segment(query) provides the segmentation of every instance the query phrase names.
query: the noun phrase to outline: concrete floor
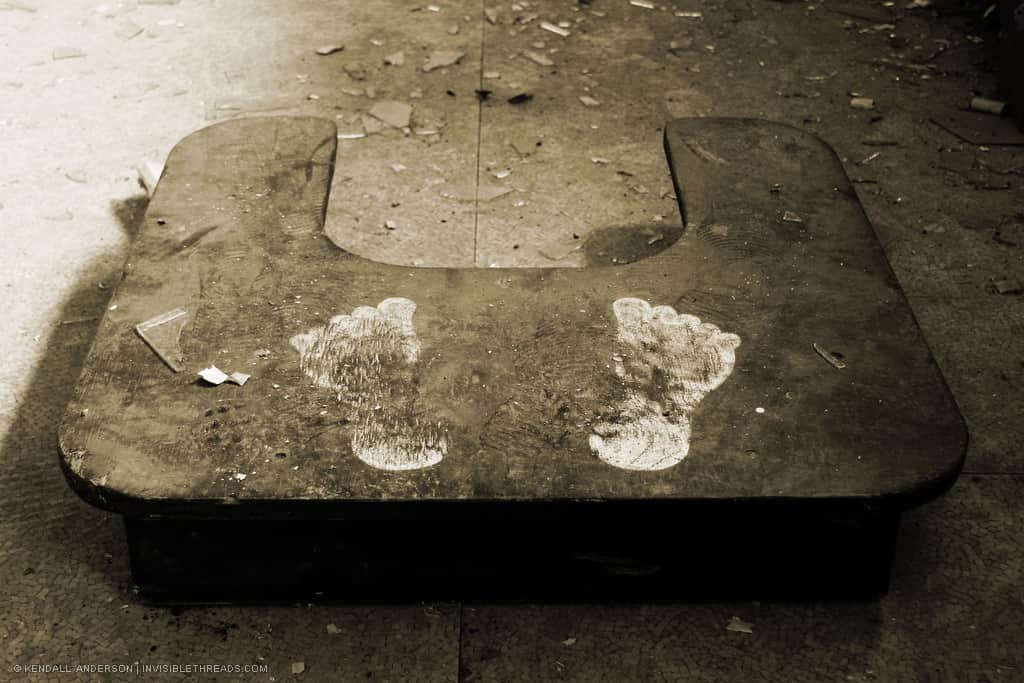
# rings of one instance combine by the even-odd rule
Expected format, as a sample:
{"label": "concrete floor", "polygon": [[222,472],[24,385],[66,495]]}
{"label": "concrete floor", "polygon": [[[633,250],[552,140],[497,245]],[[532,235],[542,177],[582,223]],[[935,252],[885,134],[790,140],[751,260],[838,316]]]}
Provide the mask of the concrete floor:
{"label": "concrete floor", "polygon": [[[969,145],[928,120],[964,106],[972,92],[995,94],[989,65],[992,31],[975,11],[944,0],[927,9],[869,3],[678,0],[654,11],[618,0],[483,3],[497,11],[492,24],[476,0],[439,1],[437,10],[412,3],[260,2],[197,0],[0,0],[0,221],[5,322],[0,328],[0,433],[4,468],[0,476],[0,680],[21,680],[14,667],[35,664],[267,664],[252,680],[691,680],[1024,681],[1024,451],[1024,296],[998,293],[993,281],[1022,279],[1024,147]],[[869,604],[477,605],[209,607],[170,610],[141,604],[133,594],[120,521],[81,503],[67,488],[56,463],[55,428],[145,203],[136,168],[146,159],[161,160],[176,140],[216,119],[265,112],[335,117],[342,132],[369,135],[342,141],[327,231],[354,251],[379,260],[420,265],[581,265],[575,241],[608,226],[668,226],[679,221],[660,150],[658,125],[674,115],[760,116],[794,124],[825,137],[842,157],[972,432],[966,472],[950,494],[904,517],[890,595]],[[413,104],[410,134],[380,127],[364,114],[380,99]],[[459,64],[427,73],[418,69],[432,51],[464,51]],[[37,674],[31,680],[121,680],[135,674]],[[570,22],[567,38],[537,28],[539,20]],[[875,99],[872,112],[848,106],[852,91]],[[513,190],[490,201],[474,201],[477,188]],[[754,624],[750,634],[725,630],[734,615]],[[506,99],[523,91],[535,95],[529,103],[511,106]],[[343,42],[343,52],[320,57],[315,48]],[[555,65],[541,66],[523,52],[545,54]],[[473,91],[482,87],[495,93],[481,105]],[[405,63],[389,66],[382,61],[399,50]],[[179,672],[158,678],[189,681],[196,676]]]}

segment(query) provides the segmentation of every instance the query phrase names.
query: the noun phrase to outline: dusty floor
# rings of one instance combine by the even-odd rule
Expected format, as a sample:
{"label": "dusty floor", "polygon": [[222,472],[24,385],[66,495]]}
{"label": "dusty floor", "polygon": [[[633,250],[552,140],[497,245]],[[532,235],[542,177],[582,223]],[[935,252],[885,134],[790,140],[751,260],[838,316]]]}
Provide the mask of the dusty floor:
{"label": "dusty floor", "polygon": [[[410,3],[149,1],[0,0],[0,222],[6,319],[0,330],[0,431],[4,469],[0,477],[1,679],[18,679],[16,664],[266,663],[256,680],[757,680],[1024,681],[1024,504],[1024,403],[1024,298],[1011,290],[1022,277],[1024,147],[969,145],[931,121],[963,106],[973,93],[995,94],[989,61],[992,31],[975,10],[946,2],[925,9],[864,3],[679,0],[651,10],[622,0],[498,3],[455,0],[431,6]],[[966,472],[950,494],[904,517],[890,595],[876,603],[527,606],[470,605],[225,607],[172,610],[141,605],[133,595],[120,521],[84,505],[67,489],[57,465],[54,430],[146,199],[136,169],[145,159],[161,160],[178,138],[229,115],[298,112],[335,118],[343,134],[327,230],[354,251],[380,260],[421,265],[579,265],[578,239],[607,226],[671,227],[678,219],[660,149],[660,123],[675,115],[724,115],[772,118],[820,134],[840,153],[971,430]],[[408,135],[364,115],[382,99],[413,105]],[[465,53],[456,64],[425,73],[420,68],[431,52],[448,49]],[[725,630],[732,615],[753,623],[750,635]],[[567,22],[567,38],[538,28],[539,21]],[[875,99],[873,111],[850,107],[851,92]],[[346,49],[323,57],[315,49],[337,43]],[[521,105],[507,102],[520,92],[534,95]],[[474,89],[494,92],[481,104]]]}

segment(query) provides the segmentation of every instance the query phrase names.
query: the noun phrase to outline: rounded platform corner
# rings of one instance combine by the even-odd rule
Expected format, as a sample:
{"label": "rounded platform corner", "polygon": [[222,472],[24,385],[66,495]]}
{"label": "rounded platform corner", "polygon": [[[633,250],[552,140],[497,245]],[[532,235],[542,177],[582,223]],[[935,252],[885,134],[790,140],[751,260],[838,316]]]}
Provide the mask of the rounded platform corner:
{"label": "rounded platform corner", "polygon": [[[242,150],[246,151],[247,161],[250,165],[265,155],[268,159],[297,157],[312,158],[316,153],[328,158],[321,162],[333,166],[337,145],[337,127],[334,121],[325,118],[304,116],[253,116],[235,118],[210,124],[183,137],[170,149],[164,167],[169,170],[179,164],[189,165],[189,161],[198,159],[213,173],[221,172],[238,173],[245,171],[245,166],[238,163]],[[224,161],[222,170],[215,162]],[[159,183],[154,193],[159,192]],[[234,154],[226,154],[230,150]]]}
{"label": "rounded platform corner", "polygon": [[75,442],[69,434],[66,422],[62,421],[57,430],[57,442],[60,466],[65,479],[71,489],[85,502],[104,511],[118,513],[119,509],[110,505],[109,497],[104,494],[102,484],[94,481],[84,473],[85,467],[86,450]]}
{"label": "rounded platform corner", "polygon": [[316,135],[315,126],[320,126],[324,136],[329,135],[336,140],[337,127],[335,122],[327,118],[308,116],[249,116],[232,118],[212,123],[196,130],[183,137],[172,147],[168,156],[170,160],[176,152],[214,136],[230,137],[236,136],[250,144],[259,139],[261,131],[266,131],[266,137],[273,139],[274,133],[284,126],[291,130],[300,129],[301,133],[309,133],[311,137],[323,137]]}

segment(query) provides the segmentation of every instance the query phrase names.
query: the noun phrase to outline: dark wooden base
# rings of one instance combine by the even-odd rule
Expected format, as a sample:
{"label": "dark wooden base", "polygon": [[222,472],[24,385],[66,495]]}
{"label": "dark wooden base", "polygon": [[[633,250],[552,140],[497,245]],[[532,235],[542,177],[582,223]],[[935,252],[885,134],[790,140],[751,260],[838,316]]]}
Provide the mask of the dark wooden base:
{"label": "dark wooden base", "polygon": [[178,520],[126,518],[133,577],[145,598],[158,602],[397,601],[445,600],[496,601],[546,600],[871,599],[885,593],[900,514],[886,513],[751,509],[747,504],[712,509],[697,507],[672,515],[617,507],[538,509],[536,515],[505,522],[500,515],[466,510],[461,519],[432,514],[400,520]]}

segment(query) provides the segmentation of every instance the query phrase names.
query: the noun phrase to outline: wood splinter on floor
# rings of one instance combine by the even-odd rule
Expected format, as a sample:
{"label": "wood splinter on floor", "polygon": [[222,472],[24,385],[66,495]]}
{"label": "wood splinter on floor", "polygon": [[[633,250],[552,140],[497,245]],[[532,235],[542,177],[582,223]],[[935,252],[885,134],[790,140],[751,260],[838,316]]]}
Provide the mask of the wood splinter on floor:
{"label": "wood splinter on floor", "polygon": [[846,363],[836,355],[824,349],[816,343],[812,343],[813,348],[824,360],[837,369],[842,369],[846,367]]}

